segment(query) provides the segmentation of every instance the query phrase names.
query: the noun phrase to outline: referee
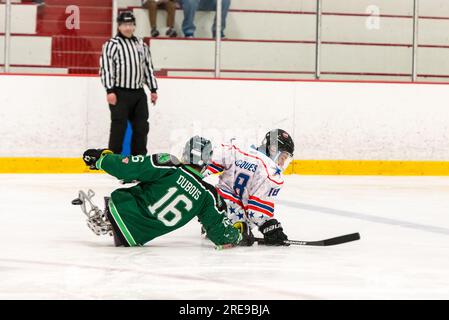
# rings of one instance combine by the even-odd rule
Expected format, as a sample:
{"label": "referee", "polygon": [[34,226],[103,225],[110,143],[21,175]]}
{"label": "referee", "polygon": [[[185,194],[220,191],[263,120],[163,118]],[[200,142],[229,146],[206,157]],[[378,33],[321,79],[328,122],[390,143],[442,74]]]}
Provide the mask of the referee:
{"label": "referee", "polygon": [[111,123],[109,139],[109,149],[118,154],[122,153],[122,146],[128,123],[130,120],[133,130],[131,148],[132,155],[146,155],[149,126],[148,120],[149,116],[147,96],[143,88],[146,83],[151,91],[151,101],[154,106],[158,98],[157,92],[158,86],[154,74],[149,47],[141,39],[134,36],[136,20],[131,11],[121,12],[117,19],[118,25],[118,31],[117,35],[105,43],[100,61],[100,69],[101,81],[107,92],[107,98],[111,114]]}

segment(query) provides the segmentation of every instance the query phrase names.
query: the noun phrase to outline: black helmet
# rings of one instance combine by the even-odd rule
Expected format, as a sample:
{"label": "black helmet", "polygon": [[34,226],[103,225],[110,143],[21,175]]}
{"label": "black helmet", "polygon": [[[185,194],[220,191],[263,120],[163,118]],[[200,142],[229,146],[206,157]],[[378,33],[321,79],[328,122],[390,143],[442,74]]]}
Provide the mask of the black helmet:
{"label": "black helmet", "polygon": [[131,22],[135,24],[136,24],[136,19],[132,11],[124,11],[120,13],[117,18],[117,22],[120,26],[121,23],[127,23]]}
{"label": "black helmet", "polygon": [[204,138],[197,135],[188,140],[184,148],[182,158],[182,162],[185,164],[190,164],[202,168],[206,166],[211,156],[212,152],[212,145],[210,141]]}
{"label": "black helmet", "polygon": [[285,130],[279,129],[275,129],[270,131],[266,134],[261,146],[260,145],[259,150],[265,153],[269,158],[275,159],[279,152],[288,152],[292,157],[294,153],[294,143],[291,137]]}

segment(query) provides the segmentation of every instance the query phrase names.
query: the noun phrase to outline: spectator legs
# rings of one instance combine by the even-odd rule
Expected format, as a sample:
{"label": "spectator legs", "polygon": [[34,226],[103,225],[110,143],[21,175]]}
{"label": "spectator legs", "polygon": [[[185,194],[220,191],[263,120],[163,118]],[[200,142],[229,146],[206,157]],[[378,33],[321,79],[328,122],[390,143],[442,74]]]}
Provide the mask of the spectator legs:
{"label": "spectator legs", "polygon": [[[182,0],[182,5],[184,12],[184,20],[182,26],[183,32],[186,37],[193,36],[196,29],[194,22],[195,14],[197,10],[212,11],[216,11],[217,0]],[[224,37],[224,30],[226,26],[226,20],[229,9],[232,0],[222,0],[222,21],[221,36]],[[212,30],[213,37],[215,37],[216,25],[216,19],[214,19]]]}
{"label": "spectator legs", "polygon": [[174,28],[176,11],[176,2],[174,1],[169,1],[164,5],[166,5],[167,15],[167,27],[172,28]]}
{"label": "spectator legs", "polygon": [[[222,0],[222,19],[221,37],[225,37],[224,32],[226,25],[226,20],[229,9],[230,8],[231,0]],[[212,11],[216,11],[217,1],[218,0],[201,0],[198,10]],[[212,37],[215,38],[216,30],[216,18],[215,16],[214,21],[212,28]]]}
{"label": "spectator legs", "polygon": [[157,25],[157,12],[158,6],[155,0],[149,0],[147,3],[148,11],[149,9],[149,14],[150,24],[152,29],[156,29]]}
{"label": "spectator legs", "polygon": [[184,13],[184,19],[182,24],[182,28],[183,32],[186,37],[191,37],[193,36],[196,29],[194,22],[195,14],[198,9],[199,4],[201,0],[182,0],[182,5]]}

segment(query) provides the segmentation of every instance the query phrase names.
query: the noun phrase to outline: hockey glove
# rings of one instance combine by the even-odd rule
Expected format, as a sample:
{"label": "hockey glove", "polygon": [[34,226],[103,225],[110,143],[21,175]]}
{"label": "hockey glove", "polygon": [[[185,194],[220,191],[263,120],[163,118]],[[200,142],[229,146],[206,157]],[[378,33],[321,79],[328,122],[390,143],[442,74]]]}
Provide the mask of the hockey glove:
{"label": "hockey glove", "polygon": [[239,243],[240,246],[251,246],[253,245],[255,240],[253,234],[251,230],[246,222],[238,221],[240,222],[236,222],[233,226],[238,229],[242,236],[242,240]]}
{"label": "hockey glove", "polygon": [[259,231],[263,234],[266,246],[267,245],[276,245],[274,246],[286,245],[288,245],[283,242],[289,238],[283,233],[283,229],[280,222],[279,223],[276,219],[272,219],[267,221],[259,228]]}
{"label": "hockey glove", "polygon": [[83,156],[83,160],[88,167],[92,170],[97,170],[96,165],[96,163],[101,157],[102,156],[106,154],[110,154],[114,153],[111,150],[107,149],[89,149],[84,152]]}

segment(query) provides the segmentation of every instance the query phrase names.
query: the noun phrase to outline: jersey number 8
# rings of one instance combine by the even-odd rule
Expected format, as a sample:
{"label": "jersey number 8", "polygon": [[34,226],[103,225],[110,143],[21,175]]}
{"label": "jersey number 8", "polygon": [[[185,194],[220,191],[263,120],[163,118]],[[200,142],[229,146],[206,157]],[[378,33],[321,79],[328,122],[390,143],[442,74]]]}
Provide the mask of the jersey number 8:
{"label": "jersey number 8", "polygon": [[250,177],[247,175],[243,173],[240,173],[237,177],[234,184],[234,191],[237,196],[241,199],[243,195],[245,189],[248,183]]}

